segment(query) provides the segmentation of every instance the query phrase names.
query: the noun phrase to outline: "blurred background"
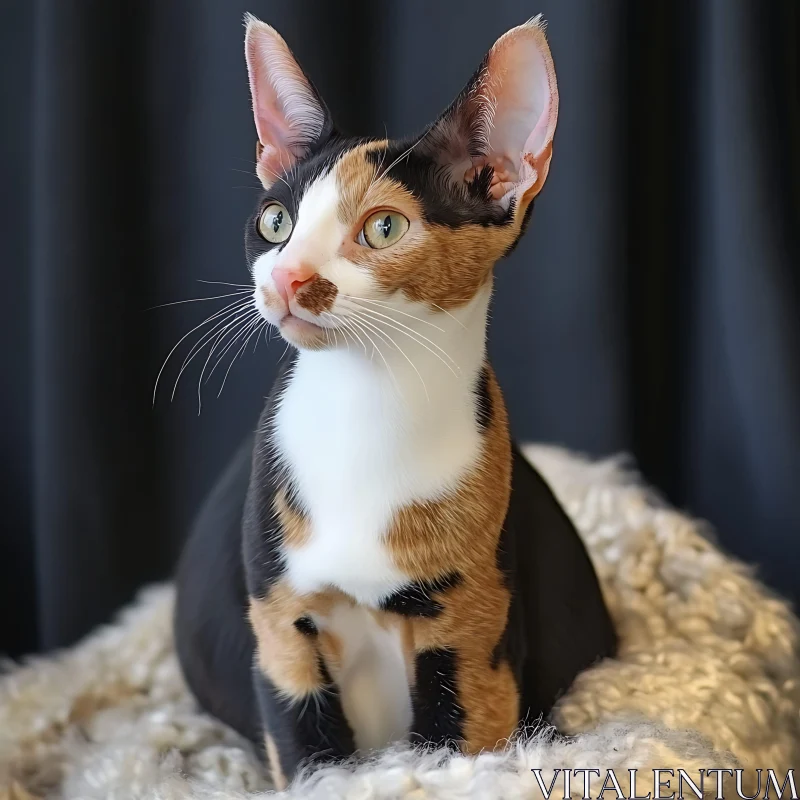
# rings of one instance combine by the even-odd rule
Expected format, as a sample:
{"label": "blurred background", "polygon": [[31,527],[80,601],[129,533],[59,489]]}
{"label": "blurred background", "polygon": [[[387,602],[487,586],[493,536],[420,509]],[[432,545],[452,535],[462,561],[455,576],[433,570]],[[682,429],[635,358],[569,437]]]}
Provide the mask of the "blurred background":
{"label": "blurred background", "polygon": [[154,407],[153,387],[164,359],[181,337],[233,298],[151,307],[174,301],[222,295],[235,288],[199,281],[248,282],[241,232],[258,194],[253,169],[255,139],[244,64],[242,14],[249,10],[281,30],[346,133],[409,134],[430,121],[456,94],[499,34],[539,12],[545,14],[560,87],[561,109],[553,165],[527,236],[511,258],[499,266],[490,345],[517,437],[559,443],[596,456],[627,452],[668,501],[712,522],[723,545],[758,568],[766,582],[797,601],[800,596],[800,5],[796,0],[689,0],[678,2],[604,0],[405,0],[393,3],[317,0],[7,0],[0,4],[0,62],[2,66],[2,293],[3,391],[0,397],[2,528],[0,539],[0,651],[12,655],[66,645],[109,617],[145,583],[169,577],[190,522],[206,492],[257,418],[284,345],[251,342],[220,385],[237,347],[230,351],[197,396],[208,347],[188,365],[170,402],[178,371],[204,328],[186,337],[165,367]]}

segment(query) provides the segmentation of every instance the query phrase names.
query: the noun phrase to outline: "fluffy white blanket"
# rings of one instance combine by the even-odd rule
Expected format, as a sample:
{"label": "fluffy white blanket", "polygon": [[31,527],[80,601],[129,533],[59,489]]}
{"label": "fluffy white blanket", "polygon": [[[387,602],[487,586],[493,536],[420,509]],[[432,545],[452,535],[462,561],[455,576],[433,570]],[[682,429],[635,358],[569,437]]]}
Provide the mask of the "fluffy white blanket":
{"label": "fluffy white blanket", "polygon": [[[546,729],[524,732],[505,752],[468,757],[395,749],[357,763],[322,768],[302,776],[284,795],[293,798],[531,798],[543,796],[536,773],[546,788],[555,776],[553,797],[564,797],[564,770],[596,769],[590,794],[595,798],[612,769],[623,794],[630,794],[629,769],[637,769],[636,790],[641,796],[653,791],[653,769],[683,769],[698,782],[703,769],[740,767],[743,792],[753,795],[757,788],[757,768],[775,770],[781,783],[790,768],[800,764],[800,630],[787,605],[756,582],[749,569],[722,553],[711,541],[705,526],[664,505],[616,461],[593,463],[559,449],[531,446],[526,452],[554,487],[587,544],[621,637],[620,655],[583,673],[557,707],[557,724],[572,736],[562,740]],[[269,789],[265,773],[252,749],[224,726],[197,711],[180,677],[171,638],[172,589],[161,587],[150,589],[115,622],[66,652],[8,668],[0,681],[0,798],[164,798],[240,798]],[[582,773],[571,773],[570,797],[584,796]],[[716,780],[706,775],[705,794],[716,795]],[[619,796],[609,781],[605,799]]]}

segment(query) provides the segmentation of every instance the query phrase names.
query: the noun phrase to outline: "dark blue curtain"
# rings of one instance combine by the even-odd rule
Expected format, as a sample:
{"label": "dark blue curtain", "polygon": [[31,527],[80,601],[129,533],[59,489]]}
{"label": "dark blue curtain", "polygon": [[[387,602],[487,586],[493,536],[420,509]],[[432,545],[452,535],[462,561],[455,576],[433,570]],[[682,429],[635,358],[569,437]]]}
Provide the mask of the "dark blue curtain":
{"label": "dark blue curtain", "polygon": [[3,520],[0,549],[0,650],[13,654],[68,644],[129,600],[140,584],[169,576],[192,514],[257,416],[283,347],[276,342],[242,355],[216,398],[226,361],[202,389],[202,414],[196,408],[203,355],[189,365],[170,404],[169,395],[194,333],[167,366],[154,408],[151,391],[162,361],[178,339],[227,300],[149,308],[170,301],[225,293],[226,287],[202,281],[247,282],[241,232],[255,195],[252,162],[255,142],[242,53],[242,13],[249,10],[280,28],[347,132],[392,136],[417,130],[451,100],[498,34],[541,10],[546,16],[561,90],[561,113],[551,174],[527,237],[510,260],[500,265],[490,345],[518,437],[557,442],[596,455],[631,451],[643,472],[672,502],[712,521],[724,546],[760,566],[766,581],[796,599],[800,543],[800,182],[800,7],[795,0],[650,2],[577,0],[405,2],[222,0],[39,0],[0,7],[3,116],[3,389],[0,404]]}

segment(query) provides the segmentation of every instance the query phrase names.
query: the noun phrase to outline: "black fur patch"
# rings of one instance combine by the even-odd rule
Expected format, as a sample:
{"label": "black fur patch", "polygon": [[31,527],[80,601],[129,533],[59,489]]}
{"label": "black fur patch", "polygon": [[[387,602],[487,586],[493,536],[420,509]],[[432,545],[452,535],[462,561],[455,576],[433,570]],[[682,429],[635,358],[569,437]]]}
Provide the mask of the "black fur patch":
{"label": "black fur patch", "polygon": [[311,618],[305,616],[299,618],[294,621],[294,625],[297,630],[305,635],[314,636],[318,635],[318,630],[315,624]]}
{"label": "black fur patch", "polygon": [[176,578],[176,598],[174,614],[174,633],[176,650],[185,679],[202,708],[255,742],[259,739],[261,726],[251,678],[255,644],[254,635],[247,619],[247,596],[242,555],[242,514],[252,461],[253,439],[250,435],[215,485],[194,522],[181,557]]}
{"label": "black fur patch", "polygon": [[476,411],[477,421],[481,429],[484,430],[490,425],[493,414],[493,404],[491,395],[489,389],[489,372],[485,364],[480,373],[475,387],[476,403]]}
{"label": "black fur patch", "polygon": [[387,147],[375,149],[366,154],[366,158],[371,161],[382,171],[381,164],[388,165],[387,177],[399,183],[410,192],[421,205],[426,222],[456,228],[469,224],[492,225],[507,225],[513,220],[514,204],[510,204],[508,209],[503,209],[491,196],[489,192],[493,171],[490,166],[480,170],[472,181],[458,184],[451,179],[446,169],[431,156],[412,148],[415,140],[389,143]]}
{"label": "black fur patch", "polygon": [[532,719],[549,715],[555,701],[568,689],[577,675],[599,659],[615,653],[616,639],[612,621],[604,604],[601,589],[584,545],[572,522],[545,480],[527,461],[518,449],[513,448],[512,490],[502,536],[506,543],[498,553],[498,564],[507,572],[511,567],[512,601],[508,623],[510,629],[498,653],[505,647],[505,656],[512,665],[520,664],[521,719]]}
{"label": "black fur patch", "polygon": [[535,198],[530,202],[525,211],[521,224],[520,230],[516,238],[507,249],[503,255],[503,257],[507,257],[515,250],[526,231],[531,219],[535,201]]}
{"label": "black fur patch", "polygon": [[380,608],[385,611],[400,614],[405,616],[430,618],[438,616],[445,607],[432,596],[436,593],[442,593],[459,584],[462,576],[454,572],[433,580],[414,582],[392,594],[381,602]]}
{"label": "black fur patch", "polygon": [[271,422],[277,402],[284,390],[293,364],[287,361],[277,376],[270,395],[260,417],[253,451],[250,482],[245,503],[242,524],[242,549],[248,592],[252,597],[263,599],[285,570],[278,545],[282,539],[281,527],[272,507],[277,486],[288,485],[287,502],[292,503],[291,479],[277,460],[270,440]]}
{"label": "black fur patch", "polygon": [[458,701],[457,684],[456,680],[458,659],[456,652],[450,649],[442,648],[421,652],[416,660],[416,681],[412,698],[413,702],[414,720],[411,741],[416,744],[431,744],[435,746],[447,745],[457,747],[459,740],[463,739],[464,712]]}
{"label": "black fur patch", "polygon": [[466,148],[474,161],[486,156],[485,116],[480,103],[476,101],[476,87],[488,66],[488,54],[456,98],[440,117],[419,136],[403,141],[390,143],[386,149],[372,152],[367,156],[377,164],[391,165],[387,175],[407,188],[421,204],[426,222],[456,228],[467,224],[494,225],[507,225],[513,220],[515,208],[513,200],[506,210],[491,196],[490,189],[494,170],[488,165],[478,170],[473,179],[462,182],[453,179],[448,170],[452,152]]}
{"label": "black fur patch", "polygon": [[478,158],[485,154],[486,131],[482,127],[485,123],[485,117],[480,110],[480,106],[473,101],[478,94],[476,90],[488,69],[489,61],[489,53],[487,53],[476,70],[469,79],[459,94],[434,125],[432,146],[442,146],[441,134],[436,130],[451,130],[455,121],[457,128],[466,142],[469,153],[472,158]]}
{"label": "black fur patch", "polygon": [[[520,532],[514,527],[515,522],[511,515],[507,513],[498,541],[496,553],[496,565],[502,576],[504,585],[510,594],[510,604],[506,624],[500,638],[494,647],[491,658],[491,667],[496,670],[502,662],[508,663],[515,677],[518,686],[521,679],[522,668],[527,652],[527,643],[524,632],[523,610],[518,589],[516,542]],[[514,481],[512,476],[512,497],[514,492]],[[514,448],[514,458],[516,458],[516,448]]]}
{"label": "black fur patch", "polygon": [[511,601],[509,609],[509,615],[503,632],[492,652],[491,661],[492,668],[496,669],[502,661],[509,661],[518,681],[521,661],[517,652],[517,646],[524,643],[520,642],[520,615],[519,598],[515,588],[516,578],[515,572],[514,533],[511,528],[510,521],[507,517],[501,530],[496,553],[496,564],[502,576],[504,584],[511,594]]}
{"label": "black fur patch", "polygon": [[492,669],[496,670],[502,661],[506,660],[511,636],[508,624],[507,623],[500,638],[493,649],[490,661]]}

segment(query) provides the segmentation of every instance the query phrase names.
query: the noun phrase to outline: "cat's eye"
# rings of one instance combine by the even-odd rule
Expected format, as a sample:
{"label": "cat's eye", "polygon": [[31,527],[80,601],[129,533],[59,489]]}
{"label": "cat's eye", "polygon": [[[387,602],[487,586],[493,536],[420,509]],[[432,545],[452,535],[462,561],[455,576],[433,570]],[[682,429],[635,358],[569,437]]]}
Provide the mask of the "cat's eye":
{"label": "cat's eye", "polygon": [[291,233],[293,226],[291,218],[287,209],[281,204],[276,202],[272,202],[264,208],[259,218],[257,226],[259,234],[267,241],[271,243],[281,243],[287,240]]}
{"label": "cat's eye", "polygon": [[384,249],[394,244],[405,235],[409,228],[409,220],[398,212],[380,211],[371,215],[366,221],[358,238],[359,243],[374,249]]}

